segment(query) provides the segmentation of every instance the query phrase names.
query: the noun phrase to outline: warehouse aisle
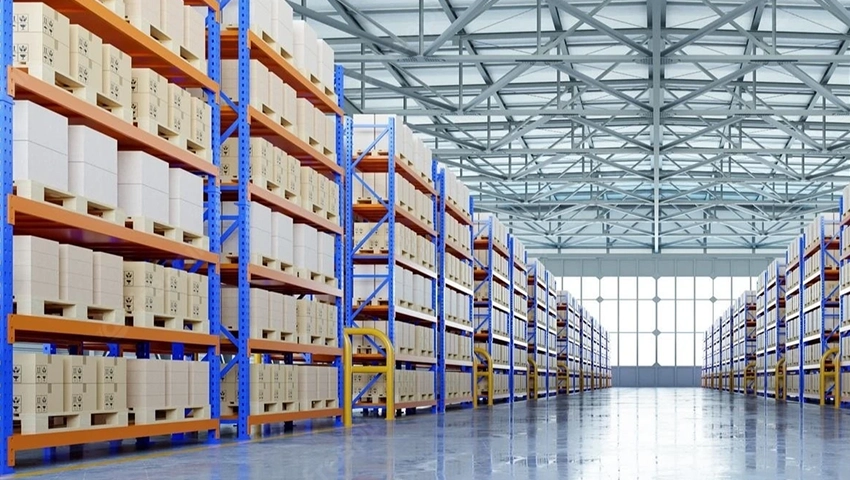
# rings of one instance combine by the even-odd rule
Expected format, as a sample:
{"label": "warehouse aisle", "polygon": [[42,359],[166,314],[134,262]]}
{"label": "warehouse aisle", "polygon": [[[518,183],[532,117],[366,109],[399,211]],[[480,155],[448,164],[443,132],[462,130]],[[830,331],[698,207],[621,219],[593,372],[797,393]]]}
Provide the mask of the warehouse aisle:
{"label": "warehouse aisle", "polygon": [[771,402],[699,389],[614,389],[578,396],[485,409],[443,416],[421,415],[401,419],[394,425],[373,419],[362,422],[348,434],[336,428],[291,439],[276,439],[175,452],[167,451],[151,458],[142,456],[110,465],[73,464],[73,470],[23,470],[21,476],[40,479],[113,480],[118,472],[126,478],[149,478],[165,474],[169,480],[208,479],[322,479],[341,478],[376,479],[594,478],[732,478],[838,478],[842,463],[836,446],[850,440],[850,418],[847,413],[817,407],[777,406]]}

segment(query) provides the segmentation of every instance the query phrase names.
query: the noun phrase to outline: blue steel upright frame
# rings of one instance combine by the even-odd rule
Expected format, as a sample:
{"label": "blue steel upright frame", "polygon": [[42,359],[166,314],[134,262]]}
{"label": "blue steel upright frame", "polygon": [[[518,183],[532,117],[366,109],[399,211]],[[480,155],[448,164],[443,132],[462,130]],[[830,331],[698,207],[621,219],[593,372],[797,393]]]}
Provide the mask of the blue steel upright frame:
{"label": "blue steel upright frame", "polygon": [[[548,351],[547,347],[548,331],[548,311],[546,305],[546,299],[540,299],[539,292],[542,287],[544,295],[548,295],[548,287],[545,283],[545,271],[540,273],[538,267],[543,264],[537,261],[527,267],[528,275],[528,314],[527,335],[528,353],[534,360],[537,365],[534,382],[538,382],[541,378],[541,371],[545,375],[544,379],[543,394],[548,396]],[[547,360],[546,365],[541,365],[538,354],[543,354]],[[540,394],[540,387],[538,386],[538,397]],[[544,278],[541,281],[541,274],[544,274]],[[544,334],[541,340],[541,330]]]}
{"label": "blue steel upright frame", "polygon": [[[220,370],[219,379],[223,379],[232,368],[237,368],[237,400],[239,406],[236,420],[237,440],[247,440],[251,438],[249,417],[251,401],[250,373],[251,353],[249,342],[251,329],[250,324],[251,305],[249,272],[250,262],[250,209],[251,197],[249,192],[250,178],[250,149],[251,127],[250,117],[251,85],[250,71],[251,51],[249,39],[250,27],[250,1],[240,1],[238,5],[237,49],[238,95],[236,103],[223,91],[219,93],[224,103],[235,112],[236,118],[233,124],[213,132],[223,132],[220,139],[221,144],[236,132],[238,149],[237,213],[236,217],[222,217],[221,220],[233,223],[226,231],[219,231],[219,247],[231,235],[236,234],[238,238],[238,295],[237,324],[238,330],[235,336],[224,327],[218,329],[236,348],[236,355]],[[338,289],[343,286],[342,253],[340,235],[335,235],[335,274]],[[334,88],[339,107],[343,106],[343,83],[344,73],[342,67],[337,65],[334,71]],[[338,342],[342,343],[342,313],[347,297],[336,296],[335,300],[337,308],[337,324]],[[343,119],[337,114],[336,121],[336,138],[337,164],[340,157],[340,148],[344,143],[342,128]],[[341,175],[334,174],[334,179],[340,190],[340,212],[344,217],[344,188]],[[341,374],[342,364],[338,356],[333,364]],[[338,384],[338,398],[342,400],[342,380]],[[220,6],[222,12],[231,0],[223,0]],[[262,355],[262,362],[269,363],[269,355]],[[218,25],[216,38],[220,44],[220,25]],[[216,148],[214,154],[218,155],[221,148]],[[218,409],[219,402],[218,398],[214,403]],[[209,30],[208,38],[213,36]]]}
{"label": "blue steel upright frame", "polygon": [[840,223],[839,227],[840,249],[840,264],[839,299],[840,307],[839,340],[839,388],[838,395],[835,401],[843,408],[850,408],[850,398],[845,397],[843,392],[849,390],[850,386],[842,385],[840,381],[842,374],[850,372],[850,362],[844,359],[850,355],[845,344],[850,336],[850,316],[847,312],[850,292],[850,278],[845,270],[850,268],[850,248],[846,248],[850,235],[850,215],[845,211],[850,205],[844,205],[843,197],[839,203]]}
{"label": "blue steel upright frame", "polygon": [[755,392],[757,396],[767,397],[767,354],[766,352],[768,343],[767,330],[767,307],[768,299],[767,295],[768,269],[760,274],[757,286],[762,285],[756,292],[757,300],[756,320],[757,324],[755,335],[757,344],[756,353],[756,381]]}
{"label": "blue steel upright frame", "polygon": [[[387,321],[387,336],[395,347],[395,324],[401,317],[400,306],[396,304],[396,275],[398,267],[396,251],[397,211],[396,163],[400,160],[396,144],[397,126],[393,117],[389,117],[386,124],[355,124],[351,118],[347,118],[345,127],[346,149],[344,153],[345,197],[344,207],[345,233],[344,238],[345,248],[344,265],[346,288],[345,297],[352,303],[344,309],[345,328],[358,327],[356,319],[368,316],[364,311],[385,287],[387,292],[387,313],[373,318]],[[386,211],[361,240],[359,244],[355,244],[354,220],[357,215],[353,194],[355,182],[365,187]],[[355,266],[363,257],[355,253],[371,238],[377,234],[382,225],[386,225],[388,254],[376,263],[386,267],[386,274],[355,274]],[[380,171],[387,174],[387,199],[382,198],[360,173],[363,162],[386,136],[387,141],[386,166]],[[431,315],[418,312],[406,312],[405,317],[416,317],[416,321],[428,324],[435,330],[435,346],[441,336],[438,330],[437,300],[438,296],[438,272],[434,272],[434,277],[430,279],[431,289],[430,301],[435,313]],[[371,279],[376,281],[376,287],[358,306],[353,304],[354,283],[355,279]],[[372,129],[377,132],[373,141],[363,152],[354,153],[354,131],[359,128]],[[361,398],[380,378],[382,374],[377,374],[367,384],[362,391],[353,393],[353,406],[357,406]],[[435,393],[440,389],[440,368],[436,357],[428,369],[433,372]],[[431,197],[435,204],[432,211],[435,228],[440,228],[436,199]],[[396,361],[406,369],[414,369],[420,362]],[[429,239],[436,249],[440,242],[437,234]],[[372,345],[382,356],[387,354],[370,338]],[[432,159],[431,176],[437,172],[435,163]],[[438,404],[436,399],[433,404],[436,409]],[[368,260],[370,264],[377,264],[372,260]],[[400,410],[406,407],[397,405]]]}
{"label": "blue steel upright frame", "polygon": [[557,396],[557,298],[557,294],[553,286],[554,280],[554,276],[547,270],[544,278],[546,297],[545,305],[546,309],[546,357],[547,361],[546,386],[546,396]]}
{"label": "blue steel upright frame", "polygon": [[[527,358],[529,348],[525,338],[525,333],[527,329],[528,319],[527,314],[523,315],[518,314],[519,309],[526,313],[528,293],[526,289],[518,287],[522,285],[527,288],[527,268],[524,259],[519,259],[518,253],[520,240],[510,233],[508,239],[509,263],[509,282],[510,286],[509,305],[509,334],[510,344],[509,379],[510,403],[521,397],[527,396],[527,389],[521,392],[516,390],[515,381],[516,376],[522,372],[527,376],[528,372],[527,359],[525,367],[516,367],[516,361],[517,349],[524,349]],[[524,298],[522,308],[518,309],[517,297]],[[517,340],[520,335],[523,340]]]}
{"label": "blue steel upright frame", "polygon": [[[0,120],[3,126],[0,148],[2,155],[0,162],[0,179],[2,186],[0,193],[0,233],[2,244],[0,255],[0,308],[0,410],[0,455],[4,455],[0,464],[0,475],[14,471],[5,460],[8,450],[9,440],[13,432],[12,404],[13,394],[12,375],[13,349],[8,337],[8,324],[9,316],[13,311],[13,228],[9,222],[8,199],[13,187],[13,138],[12,133],[13,117],[13,100],[7,89],[3,88],[0,94]],[[9,70],[13,62],[12,56],[13,48],[13,1],[3,0],[0,4],[0,18],[2,25],[0,29],[3,66],[0,76],[0,84],[8,86]]]}
{"label": "blue steel upright frame", "polygon": [[566,291],[560,291],[558,294],[557,311],[558,315],[557,320],[557,346],[556,350],[557,354],[556,360],[559,369],[563,367],[566,371],[565,385],[560,383],[560,374],[557,378],[558,383],[558,393],[570,394],[571,379],[569,354],[570,342],[569,338],[570,318],[571,314],[570,307],[571,295]]}

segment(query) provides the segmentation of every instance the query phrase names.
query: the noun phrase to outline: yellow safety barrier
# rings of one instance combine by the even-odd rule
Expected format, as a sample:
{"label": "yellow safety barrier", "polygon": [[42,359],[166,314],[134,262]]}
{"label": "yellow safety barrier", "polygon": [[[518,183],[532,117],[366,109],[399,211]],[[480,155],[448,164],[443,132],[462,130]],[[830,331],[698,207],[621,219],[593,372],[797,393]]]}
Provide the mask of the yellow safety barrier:
{"label": "yellow safety barrier", "polygon": [[756,364],[757,363],[753,362],[748,364],[745,368],[744,381],[744,394],[749,395],[751,387],[754,395],[756,394]]}
{"label": "yellow safety barrier", "polygon": [[584,371],[582,367],[579,372],[579,390],[582,394],[584,391]]}
{"label": "yellow safety barrier", "polygon": [[[386,382],[386,420],[393,421],[395,416],[394,395],[394,382],[395,360],[394,348],[390,340],[385,333],[373,328],[345,328],[343,338],[343,402],[343,421],[345,427],[351,427],[353,423],[353,374],[360,373],[378,375],[384,374]],[[385,351],[385,365],[375,365],[371,366],[359,365],[353,365],[353,356],[350,336],[357,335],[375,337]]]}
{"label": "yellow safety barrier", "polygon": [[[474,380],[473,391],[474,397],[473,408],[477,408],[479,398],[478,383],[479,377],[487,379],[487,386],[488,406],[494,406],[493,366],[492,359],[488,352],[482,348],[475,348],[473,357],[474,361]],[[486,370],[480,371],[478,370],[481,365],[478,356],[484,357],[486,364]]]}
{"label": "yellow safety barrier", "polygon": [[785,358],[781,358],[777,363],[775,369],[775,387],[774,392],[776,401],[786,401],[786,383],[785,362]]}
{"label": "yellow safety barrier", "polygon": [[558,365],[558,370],[556,382],[558,391],[564,390],[568,392],[569,390],[569,370],[565,364]]}
{"label": "yellow safety barrier", "polygon": [[[831,378],[835,388],[835,408],[840,407],[839,374],[839,369],[834,357],[839,353],[839,349],[836,345],[826,351],[820,360],[820,368],[819,397],[821,406],[826,405],[827,379]],[[829,361],[831,370],[827,372],[827,364]]]}
{"label": "yellow safety barrier", "polygon": [[530,400],[538,398],[538,387],[537,383],[538,373],[538,369],[537,364],[534,358],[529,354],[528,360],[529,366],[527,382],[528,398]]}
{"label": "yellow safety barrier", "polygon": [[734,371],[729,370],[728,385],[728,389],[730,393],[734,393]]}

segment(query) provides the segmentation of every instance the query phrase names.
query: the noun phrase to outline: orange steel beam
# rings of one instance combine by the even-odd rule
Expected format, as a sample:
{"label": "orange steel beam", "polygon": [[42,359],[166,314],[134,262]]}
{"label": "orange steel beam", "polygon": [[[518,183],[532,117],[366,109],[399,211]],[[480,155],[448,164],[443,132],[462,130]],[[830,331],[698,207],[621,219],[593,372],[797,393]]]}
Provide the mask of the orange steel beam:
{"label": "orange steel beam", "polygon": [[[324,232],[343,235],[343,227],[284,198],[260,187],[254,183],[249,183],[249,199],[264,205],[276,212],[283,213],[293,218],[298,223],[305,223],[317,228]],[[235,189],[237,184],[233,183],[223,183],[222,201],[236,201],[238,195]],[[233,189],[227,189],[224,187],[230,187]]]}
{"label": "orange steel beam", "polygon": [[[285,59],[274,49],[266,43],[255,32],[248,32],[248,41],[252,59],[256,59],[296,91],[297,98],[306,98],[315,106],[325,113],[344,115],[344,112],[333,98],[327,95],[307,77],[303,74],[291,63]],[[221,29],[221,45],[222,59],[238,59],[238,29]]]}
{"label": "orange steel beam", "polygon": [[15,226],[15,233],[22,235],[33,235],[57,241],[120,255],[128,259],[139,259],[150,260],[179,258],[198,260],[209,263],[218,263],[218,257],[209,251],[190,245],[154,234],[134,230],[90,215],[73,212],[58,206],[11,195],[9,199],[9,222]]}
{"label": "orange steel beam", "polygon": [[[408,181],[419,191],[432,196],[437,194],[436,189],[433,184],[429,182],[396,154],[395,171]],[[387,171],[389,162],[389,156],[385,154],[369,154],[364,156],[357,164],[356,169],[361,172],[366,173],[378,173]],[[354,159],[360,158],[359,155],[355,155]]]}
{"label": "orange steel beam", "polygon": [[[292,412],[284,412],[250,415],[248,422],[250,426],[262,425],[307,420],[340,416],[342,415],[342,408]],[[236,419],[236,416],[222,416],[222,420],[232,421]]]}
{"label": "orange steel beam", "polygon": [[96,0],[22,0],[29,2],[44,3],[69,18],[71,24],[77,24],[92,32],[131,57],[134,68],[151,68],[172,82],[184,87],[204,87],[218,92],[218,85],[203,72],[185,60],[158,41],[129,24],[121,17]]}
{"label": "orange steel beam", "polygon": [[[179,167],[195,172],[218,175],[218,168],[208,161],[167,140],[145,131],[117,117],[111,113],[76,96],[58,87],[45,82],[17,68],[11,68],[9,72],[8,88],[11,96],[18,100],[30,100],[68,118],[70,123],[76,125],[84,125],[116,139],[120,150],[142,150],[167,162],[173,167]],[[134,29],[123,22],[127,30]]]}
{"label": "orange steel beam", "polygon": [[[425,235],[436,236],[436,232],[433,227],[427,225],[405,209],[395,205],[396,221],[405,225],[420,234]],[[370,204],[355,204],[352,206],[355,217],[361,217],[368,221],[380,221],[387,213],[387,208],[381,204],[374,203]]]}
{"label": "orange steel beam", "polygon": [[19,451],[79,444],[104,442],[124,439],[161,436],[179,433],[219,430],[219,419],[202,419],[128,426],[67,430],[34,434],[15,434],[9,439],[8,458],[9,467],[15,465],[15,453]]}
{"label": "orange steel beam", "polygon": [[[250,264],[248,268],[249,274],[249,282],[252,286],[256,286],[275,291],[279,291],[290,294],[317,294],[341,297],[342,291],[334,286],[308,279],[260,265]],[[220,266],[222,281],[228,284],[236,284],[238,273],[238,264],[224,264]]]}
{"label": "orange steel beam", "polygon": [[[400,320],[407,323],[422,324],[436,324],[436,317],[432,315],[412,310],[404,307],[396,306],[395,310],[396,314],[396,320]],[[369,305],[362,308],[358,317],[374,317],[377,319],[386,319],[389,313],[389,305]]]}

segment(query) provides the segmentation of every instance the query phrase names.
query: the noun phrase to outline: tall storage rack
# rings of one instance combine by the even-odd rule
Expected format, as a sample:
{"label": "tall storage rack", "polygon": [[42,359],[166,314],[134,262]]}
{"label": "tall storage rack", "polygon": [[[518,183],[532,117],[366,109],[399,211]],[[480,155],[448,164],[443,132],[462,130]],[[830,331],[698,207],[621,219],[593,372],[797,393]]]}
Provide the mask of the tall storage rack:
{"label": "tall storage rack", "polygon": [[557,337],[557,365],[558,371],[557,382],[558,394],[567,394],[571,393],[571,370],[570,365],[571,361],[570,354],[571,341],[570,336],[571,317],[573,313],[571,306],[572,298],[569,292],[563,291],[558,293],[557,310],[557,328],[558,332]]}
{"label": "tall storage rack", "polygon": [[[212,138],[212,160],[206,160],[142,130],[66,91],[12,67],[13,39],[13,1],[7,0],[0,3],[3,67],[0,82],[10,87],[3,90],[0,113],[5,127],[2,131],[3,160],[0,164],[2,191],[0,198],[0,233],[2,241],[0,297],[0,447],[7,459],[0,463],[0,474],[11,473],[15,464],[15,453],[19,451],[100,442],[202,431],[217,439],[218,429],[218,345],[219,313],[215,307],[218,299],[218,241],[215,232],[219,217],[217,179],[219,168],[217,138]],[[172,167],[181,167],[207,179],[205,217],[210,229],[209,250],[153,234],[134,230],[110,221],[15,195],[13,189],[13,102],[17,100],[29,100],[68,118],[72,124],[83,124],[116,140],[119,150],[143,150],[164,160]],[[209,418],[150,424],[121,425],[26,434],[13,431],[13,345],[17,342],[45,343],[48,352],[67,347],[79,354],[89,350],[105,350],[108,356],[120,356],[125,350],[142,359],[161,352],[181,360],[195,355],[209,362],[210,408]],[[14,314],[13,306],[13,234],[31,235],[121,256],[125,259],[169,263],[174,267],[189,268],[208,275],[210,333],[127,326],[100,321],[75,320],[57,317]],[[119,46],[123,52],[182,87],[203,89],[215,127],[220,117],[215,101],[220,81],[216,14],[217,4],[212,1],[186,3],[209,7],[206,19],[209,52],[208,73],[201,71],[154,40],[135,31],[119,16],[99,2],[44,0],[46,4],[93,34]]]}
{"label": "tall storage rack", "polygon": [[603,384],[603,388],[610,388],[612,385],[612,374],[610,362],[610,335],[608,331],[603,331],[602,348],[603,353],[602,358]]}
{"label": "tall storage rack", "polygon": [[756,296],[756,310],[755,314],[756,320],[756,382],[755,391],[758,396],[766,396],[767,392],[766,363],[767,363],[766,352],[767,339],[766,334],[766,285],[768,272],[764,271],[757,277]]}
{"label": "tall storage rack", "polygon": [[756,352],[757,342],[756,329],[757,325],[756,312],[757,306],[755,292],[747,291],[740,296],[735,303],[734,322],[734,333],[733,360],[735,380],[734,391],[738,393],[749,394],[755,394]]}
{"label": "tall storage rack", "polygon": [[[467,214],[460,208],[453,199],[449,198],[446,189],[446,171],[439,171],[436,178],[438,188],[437,204],[438,230],[437,262],[438,272],[438,296],[437,300],[438,322],[437,330],[438,340],[437,393],[438,411],[443,412],[447,406],[472,402],[472,397],[464,395],[449,396],[447,390],[447,380],[451,377],[458,378],[469,377],[466,383],[471,388],[474,378],[472,369],[474,364],[471,359],[463,359],[453,354],[451,359],[446,346],[448,334],[457,335],[453,338],[459,341],[466,340],[470,354],[474,347],[473,324],[473,292],[471,288],[450,277],[446,264],[447,256],[453,257],[458,261],[458,265],[466,270],[466,274],[458,276],[472,279],[474,261],[470,247],[473,241],[473,203],[470,198]],[[453,217],[461,226],[466,236],[465,242],[460,239],[450,238],[447,231],[447,216]],[[466,302],[465,322],[459,322],[459,312],[447,308],[447,296],[456,295],[461,302],[455,302],[455,308],[460,311],[463,298]]]}
{"label": "tall storage rack", "polygon": [[839,266],[840,234],[838,214],[822,214],[807,228],[805,247],[801,262],[800,269],[804,274],[801,287],[803,291],[801,333],[801,361],[804,378],[803,385],[803,400],[810,402],[817,402],[823,404],[837,395],[837,367],[840,318],[839,287]]}
{"label": "tall storage rack", "polygon": [[581,310],[581,306],[573,296],[567,292],[569,298],[568,307],[568,355],[569,381],[569,393],[576,393],[580,391],[581,361],[581,329],[582,325]]}
{"label": "tall storage rack", "polygon": [[[511,335],[511,311],[509,298],[494,298],[497,291],[507,292],[506,297],[511,297],[511,283],[508,276],[496,270],[496,261],[505,268],[510,264],[511,255],[508,249],[506,232],[502,235],[494,217],[476,214],[474,246],[475,252],[474,270],[475,286],[475,310],[474,319],[476,348],[483,348],[490,356],[493,362],[494,377],[492,380],[496,386],[504,384],[505,388],[494,388],[494,400],[509,398],[512,394],[507,387],[511,382],[510,373],[512,369],[510,363],[513,346]],[[487,395],[478,392],[482,385],[476,385],[474,394],[481,398]]]}
{"label": "tall storage rack", "polygon": [[[437,173],[435,163],[430,159],[428,177],[419,174],[401,154],[398,142],[399,129],[394,117],[376,118],[372,123],[359,123],[347,118],[345,164],[345,248],[346,296],[354,303],[346,311],[345,327],[363,327],[363,322],[373,322],[374,327],[384,331],[395,349],[396,377],[399,370],[428,372],[432,378],[431,393],[421,392],[418,378],[407,392],[396,390],[395,409],[408,411],[423,407],[436,407],[437,369],[436,343],[438,322],[436,304],[438,288],[436,266],[429,267],[413,259],[411,243],[402,242],[402,226],[425,240],[428,247],[416,256],[437,258],[438,223],[436,203],[437,187],[433,180]],[[378,410],[386,408],[386,392],[381,387],[383,380],[380,373],[361,383],[355,381],[353,407]],[[371,338],[363,338],[361,353],[355,353],[353,361],[358,364],[373,365],[385,363],[386,352]],[[407,198],[402,198],[402,179],[432,202],[428,212],[416,212]],[[418,337],[420,327],[431,335],[430,350],[426,341],[412,342],[404,337],[414,331]],[[372,143],[354,150],[357,133],[363,131]],[[412,275],[423,278],[424,285],[418,290],[409,284]],[[365,222],[366,232],[355,232],[355,221]],[[419,303],[405,293],[425,295]],[[359,188],[363,192],[364,198],[354,198],[354,191]],[[374,273],[361,271],[374,266]],[[382,141],[386,151],[377,148]]]}
{"label": "tall storage rack", "polygon": [[845,187],[839,210],[841,216],[840,231],[840,322],[839,332],[840,340],[839,346],[840,352],[839,357],[840,373],[838,381],[839,389],[836,403],[846,409],[850,404],[850,313],[848,309],[850,305],[850,268],[850,222],[850,187]]}
{"label": "tall storage rack", "polygon": [[529,358],[534,360],[536,365],[535,374],[538,395],[547,396],[556,392],[557,388],[557,345],[555,340],[557,333],[557,307],[554,295],[554,290],[550,288],[549,274],[539,260],[529,258],[528,265],[528,331],[527,335]]}
{"label": "tall storage rack", "polygon": [[802,348],[801,341],[803,333],[802,310],[803,303],[802,298],[802,287],[804,274],[801,256],[805,249],[805,235],[802,235],[790,243],[786,256],[786,303],[787,307],[786,328],[787,341],[786,346],[786,397],[791,400],[802,401],[803,383],[804,377],[802,369]]}
{"label": "tall storage rack", "polygon": [[772,262],[765,273],[766,278],[765,293],[765,343],[766,341],[764,372],[765,379],[764,390],[766,396],[772,396],[777,399],[784,398],[785,386],[784,374],[777,378],[777,367],[784,371],[786,350],[786,326],[785,263],[784,259],[779,259]]}
{"label": "tall storage rack", "polygon": [[510,334],[511,340],[511,352],[509,389],[512,394],[511,401],[528,397],[528,343],[526,337],[528,322],[527,310],[528,294],[528,270],[525,262],[526,256],[524,247],[518,238],[511,234],[508,238],[509,254],[512,264],[510,268],[509,282],[511,286],[510,302],[511,318]]}
{"label": "tall storage rack", "polygon": [[[261,354],[263,363],[282,361],[290,365],[297,355],[307,363],[329,363],[340,370],[342,349],[337,345],[327,346],[251,338],[251,287],[301,297],[325,296],[332,298],[336,306],[337,342],[341,336],[341,313],[344,309],[342,291],[342,228],[338,225],[251,182],[251,137],[261,137],[333,182],[342,190],[343,167],[338,160],[325,155],[278,122],[252,105],[251,61],[256,60],[295,90],[297,97],[306,99],[321,112],[336,116],[336,152],[342,152],[342,111],[343,73],[341,67],[336,67],[334,76],[336,99],[328,95],[250,28],[251,2],[241,0],[238,5],[238,28],[222,30],[220,52],[223,59],[238,60],[238,98],[232,99],[222,92],[221,130],[223,139],[237,135],[238,174],[237,183],[222,185],[222,200],[237,201],[237,215],[221,219],[232,223],[222,234],[222,242],[232,235],[238,235],[238,261],[222,265],[222,283],[238,287],[237,331],[223,330],[223,352],[233,353],[233,359],[222,368],[222,379],[231,368],[237,368],[239,410],[236,414],[222,420],[237,424],[237,439],[248,439],[251,426],[342,415],[340,406],[304,411],[263,413],[244,408],[252,403],[250,366],[252,355]],[[251,262],[251,202],[256,202],[292,218],[293,222],[308,225],[334,236],[335,258],[334,266],[335,280],[333,284]],[[337,385],[337,398],[341,397],[341,385]]]}

